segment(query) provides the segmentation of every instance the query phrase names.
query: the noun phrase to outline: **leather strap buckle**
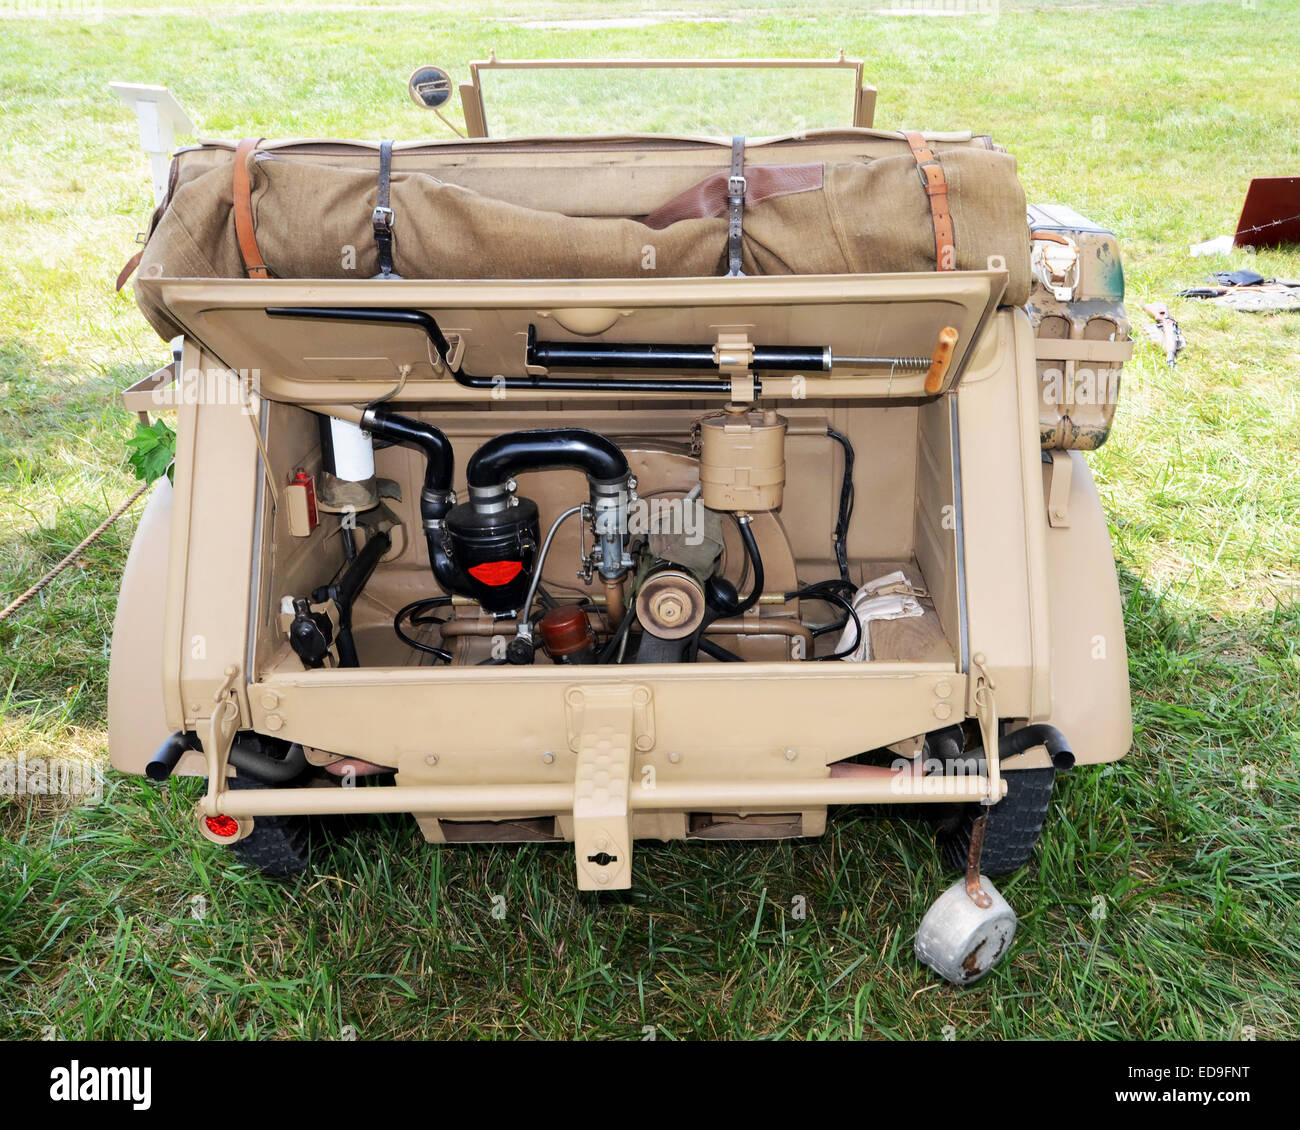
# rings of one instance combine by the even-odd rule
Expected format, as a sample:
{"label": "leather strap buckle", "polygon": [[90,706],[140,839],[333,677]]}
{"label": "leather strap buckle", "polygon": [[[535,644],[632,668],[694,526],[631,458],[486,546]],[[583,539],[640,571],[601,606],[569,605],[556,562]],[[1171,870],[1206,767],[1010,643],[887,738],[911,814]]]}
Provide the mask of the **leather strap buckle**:
{"label": "leather strap buckle", "polygon": [[956,270],[956,253],[953,222],[948,203],[949,190],[944,169],[937,155],[920,132],[904,130],[903,135],[912,153],[930,208],[935,241],[936,271]]}
{"label": "leather strap buckle", "polygon": [[380,272],[375,278],[388,279],[400,278],[393,269],[393,246],[394,212],[390,205],[391,168],[393,141],[386,140],[381,142],[379,157],[379,174],[376,203],[372,216],[372,229],[378,256]]}
{"label": "leather strap buckle", "polygon": [[744,173],[744,158],[745,138],[739,135],[732,138],[732,154],[730,172],[727,183],[729,219],[728,228],[728,277],[743,277],[742,263],[743,253],[743,214],[748,183]]}
{"label": "leather strap buckle", "polygon": [[947,195],[948,187],[942,166],[937,159],[932,159],[918,164],[918,172],[927,195],[932,197],[940,194]]}
{"label": "leather strap buckle", "polygon": [[256,239],[254,219],[251,200],[251,180],[249,172],[249,162],[262,139],[252,138],[239,141],[234,154],[232,191],[234,220],[237,243],[247,278],[268,279],[273,276],[263,259]]}

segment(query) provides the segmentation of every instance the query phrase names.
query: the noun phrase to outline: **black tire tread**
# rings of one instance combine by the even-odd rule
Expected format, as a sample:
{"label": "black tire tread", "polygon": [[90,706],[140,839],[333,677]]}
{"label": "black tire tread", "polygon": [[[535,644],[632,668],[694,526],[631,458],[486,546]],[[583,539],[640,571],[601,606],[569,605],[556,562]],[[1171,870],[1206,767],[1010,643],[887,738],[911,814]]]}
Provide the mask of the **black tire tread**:
{"label": "black tire tread", "polygon": [[[302,816],[256,816],[253,831],[247,836],[231,845],[230,849],[240,861],[270,877],[286,877],[303,873],[310,866],[312,830],[309,818]],[[246,777],[234,777],[227,780],[227,787],[234,790],[267,788],[262,782]]]}
{"label": "black tire tread", "polygon": [[[1048,814],[1056,771],[1050,767],[1006,771],[1007,794],[998,804],[988,809],[988,820],[981,859],[981,873],[994,877],[1012,873],[1029,861]],[[938,840],[944,864],[956,870],[965,870],[975,823],[985,808],[977,804],[964,804],[952,828],[939,832]]]}

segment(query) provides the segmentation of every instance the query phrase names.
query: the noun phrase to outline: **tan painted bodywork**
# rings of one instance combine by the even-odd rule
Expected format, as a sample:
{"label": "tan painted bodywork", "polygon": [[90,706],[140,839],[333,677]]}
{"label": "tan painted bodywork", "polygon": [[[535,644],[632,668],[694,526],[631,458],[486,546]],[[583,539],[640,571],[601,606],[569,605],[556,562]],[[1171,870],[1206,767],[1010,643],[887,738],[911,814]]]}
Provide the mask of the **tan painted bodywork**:
{"label": "tan painted bodywork", "polygon": [[[829,399],[762,398],[790,420],[784,505],[754,524],[772,580],[749,637],[734,637],[750,663],[598,668],[415,667],[386,626],[400,603],[434,591],[414,506],[419,460],[401,447],[380,451],[377,471],[407,487],[395,513],[416,535],[377,573],[358,613],[358,644],[376,665],[306,672],[283,642],[280,597],[327,581],[338,565],[325,522],[308,538],[293,538],[274,494],[297,467],[320,469],[313,417],[284,399],[247,401],[236,378],[226,377],[225,403],[183,404],[178,409],[179,444],[169,524],[162,490],[147,512],[122,591],[110,694],[113,762],[137,774],[167,731],[194,730],[209,753],[188,755],[179,770],[224,779],[227,743],[236,730],[253,730],[397,768],[397,788],[210,791],[203,809],[238,815],[334,810],[414,812],[430,839],[567,838],[585,834],[618,846],[607,873],[579,858],[579,882],[592,886],[623,884],[634,838],[820,833],[829,803],[976,801],[1001,785],[995,777],[945,783],[946,792],[900,791],[898,781],[828,775],[831,763],[976,715],[975,685],[987,678],[1001,719],[1049,720],[1064,728],[1083,762],[1111,760],[1128,749],[1130,725],[1122,622],[1105,524],[1085,464],[1072,453],[1067,525],[1049,526],[1046,508],[1053,472],[1040,458],[1034,342],[1023,310],[995,311],[950,393],[929,399],[883,395],[869,384]],[[823,430],[828,422],[850,436],[858,452],[857,507],[848,550],[859,577],[902,562],[931,595],[936,632],[915,640],[899,632],[894,652],[867,664],[813,664],[789,659],[789,637],[761,625],[800,614],[778,591],[832,572],[829,543],[840,464]],[[588,395],[556,401],[525,393],[498,404],[451,381],[399,391],[404,411],[438,421],[456,446],[459,468],[478,443],[504,430],[563,422],[591,426],[620,439],[645,492],[689,490],[694,462],[684,450],[692,422],[717,404]],[[520,491],[540,504],[544,524],[583,493],[576,471],[521,476]],[[312,408],[355,417],[374,386],[326,378],[311,387]],[[202,283],[176,283],[177,309],[197,323],[219,319],[233,284],[213,283],[205,313]],[[614,741],[617,796],[584,797],[580,786],[598,740]],[[308,283],[239,284],[242,308]],[[546,576],[560,579],[576,556],[576,527],[557,546]],[[223,361],[189,339],[182,369],[222,368]],[[274,370],[261,374],[261,391],[300,388]],[[288,332],[276,344],[282,352],[308,346]],[[259,427],[272,465],[260,465]],[[595,712],[576,709],[575,698],[601,704]],[[170,526],[165,571],[161,529]],[[958,531],[966,587],[963,612]],[[1033,750],[1019,764],[1040,763]]]}
{"label": "tan painted bodywork", "polygon": [[[918,274],[516,281],[139,279],[184,331],[174,489],[160,488],[146,511],[121,590],[110,675],[110,746],[115,767],[138,774],[168,732],[195,732],[203,751],[187,753],[176,771],[210,778],[202,812],[240,817],[313,812],[412,812],[430,841],[573,839],[580,887],[627,886],[635,838],[714,838],[820,834],[829,804],[995,802],[1004,794],[998,722],[1051,722],[1066,732],[1081,763],[1115,760],[1128,750],[1131,728],[1123,621],[1105,521],[1086,465],[1078,454],[1040,450],[1040,347],[1025,309],[1001,306],[1008,273],[993,262],[984,270]],[[586,666],[479,667],[498,635],[513,633],[461,601],[443,635],[455,664],[428,667],[392,633],[392,615],[408,601],[436,593],[417,509],[422,460],[402,446],[376,451],[376,474],[400,485],[393,545],[355,609],[360,668],[306,670],[287,644],[282,599],[330,582],[343,563],[333,515],[306,536],[284,494],[295,471],[322,472],[316,412],[355,421],[379,398],[442,429],[454,445],[460,498],[467,458],[488,438],[516,429],[575,424],[610,435],[626,453],[642,497],[683,495],[699,482],[691,435],[698,421],[734,399],[785,421],[783,488],[767,480],[751,525],[767,570],[764,600],[717,632],[747,662]],[[472,373],[539,377],[523,358],[528,326],[554,341],[713,343],[730,395],[479,390],[461,385],[418,328],[268,318],[266,306],[404,307],[433,313]],[[808,662],[801,652],[827,608],[783,594],[836,573],[831,541],[843,463],[828,426],[849,437],[855,450],[855,512],[846,547],[856,583],[899,569],[923,596],[925,616],[873,625],[870,663]],[[313,766],[351,757],[396,770],[396,787],[226,790],[230,742],[245,730],[309,746]],[[982,735],[987,776],[832,775],[830,766],[871,750],[919,751],[922,734],[966,721]],[[743,362],[751,346],[830,346],[837,356],[932,356],[947,326],[957,341],[936,393],[926,393],[926,367],[849,363],[810,373],[750,373]],[[560,595],[590,595],[598,625],[607,590],[577,578],[578,522],[559,530],[543,575]],[[543,529],[587,494],[579,472],[520,474],[518,492],[538,503]],[[460,181],[538,158],[529,145],[467,144]],[[680,181],[701,157],[680,147],[645,165],[649,183],[661,163]],[[736,529],[727,524],[724,574],[738,583],[743,555]],[[564,171],[551,168],[535,189],[561,209]],[[858,68],[854,113],[869,126],[870,102]],[[153,380],[133,393],[133,411],[163,391]],[[192,373],[207,377],[201,403],[186,395]],[[1005,769],[1047,763],[1038,747]]]}

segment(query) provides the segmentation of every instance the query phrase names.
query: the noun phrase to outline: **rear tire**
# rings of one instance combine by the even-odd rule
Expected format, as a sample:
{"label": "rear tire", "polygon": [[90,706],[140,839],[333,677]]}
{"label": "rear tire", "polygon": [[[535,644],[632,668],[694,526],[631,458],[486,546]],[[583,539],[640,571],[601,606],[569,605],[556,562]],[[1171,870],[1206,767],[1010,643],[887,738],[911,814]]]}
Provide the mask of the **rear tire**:
{"label": "rear tire", "polygon": [[1017,870],[1029,861],[1049,811],[1055,772],[1051,767],[1006,771],[1007,794],[998,804],[988,807],[975,803],[957,806],[957,812],[940,826],[937,837],[944,864],[955,870],[965,870],[975,823],[982,813],[987,812],[988,816],[981,859],[981,872],[989,876],[1001,876]]}
{"label": "rear tire", "polygon": [[[251,834],[230,845],[230,849],[240,861],[270,877],[286,877],[302,873],[310,867],[313,829],[310,819],[304,816],[256,816]],[[260,789],[271,787],[249,776],[227,778],[227,788],[233,790]]]}

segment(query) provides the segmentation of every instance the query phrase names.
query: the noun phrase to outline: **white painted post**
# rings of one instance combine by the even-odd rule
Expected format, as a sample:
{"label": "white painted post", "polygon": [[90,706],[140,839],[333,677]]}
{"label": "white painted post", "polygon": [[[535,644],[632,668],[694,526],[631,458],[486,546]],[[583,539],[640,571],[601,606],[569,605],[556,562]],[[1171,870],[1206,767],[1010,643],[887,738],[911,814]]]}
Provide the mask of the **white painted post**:
{"label": "white painted post", "polygon": [[[155,206],[161,204],[166,195],[170,162],[177,134],[197,135],[197,128],[189,115],[165,86],[112,82],[108,86],[122,102],[135,111],[138,120],[141,145],[150,161]],[[179,375],[183,336],[171,341],[172,355]]]}
{"label": "white painted post", "polygon": [[109,87],[120,100],[135,111],[138,119],[141,145],[150,160],[155,204],[161,203],[166,194],[169,165],[177,134],[197,134],[197,128],[190,117],[166,87],[153,85],[112,82]]}

